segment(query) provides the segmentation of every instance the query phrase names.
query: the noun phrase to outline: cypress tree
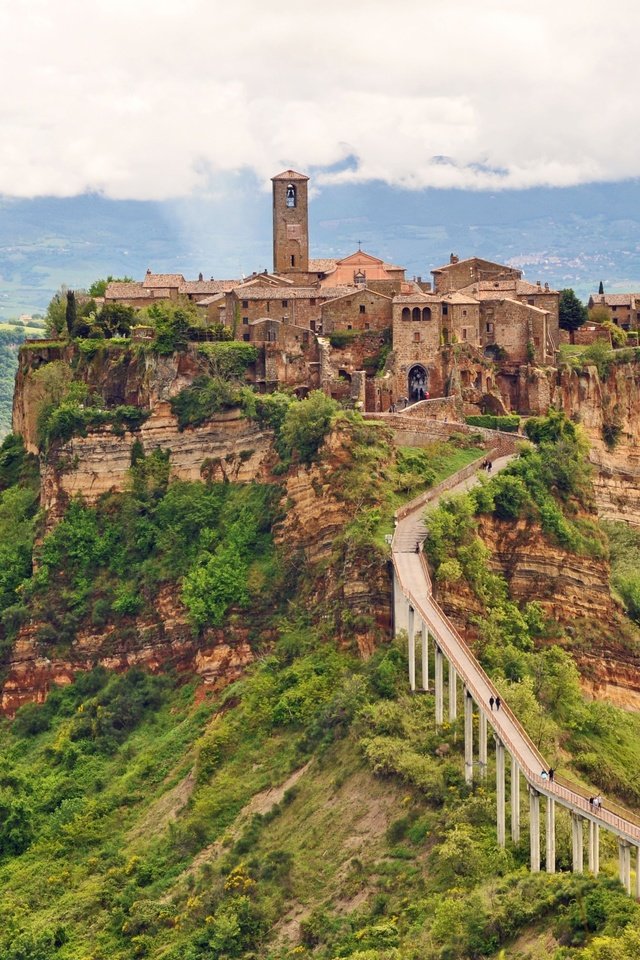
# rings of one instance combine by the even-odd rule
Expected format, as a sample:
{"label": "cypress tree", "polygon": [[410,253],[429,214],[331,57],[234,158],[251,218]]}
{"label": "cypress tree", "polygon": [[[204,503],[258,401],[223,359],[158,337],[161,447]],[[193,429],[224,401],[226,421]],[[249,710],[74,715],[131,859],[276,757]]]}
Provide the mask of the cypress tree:
{"label": "cypress tree", "polygon": [[73,336],[75,330],[77,318],[77,307],[75,298],[75,294],[73,290],[68,290],[67,293],[66,316],[66,323],[69,335],[69,336]]}

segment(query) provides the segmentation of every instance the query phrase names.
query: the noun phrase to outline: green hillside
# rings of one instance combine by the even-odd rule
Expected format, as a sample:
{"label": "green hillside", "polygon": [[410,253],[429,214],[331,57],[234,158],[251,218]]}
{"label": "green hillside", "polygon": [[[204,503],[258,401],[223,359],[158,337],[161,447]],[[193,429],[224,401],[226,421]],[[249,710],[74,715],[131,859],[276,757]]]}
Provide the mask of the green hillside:
{"label": "green hillside", "polygon": [[0,440],[11,431],[12,406],[15,378],[18,365],[18,353],[20,346],[26,338],[41,338],[44,334],[44,325],[37,321],[35,326],[27,326],[17,321],[0,324]]}
{"label": "green hillside", "polygon": [[[341,643],[336,642],[331,608],[317,585],[326,573],[277,545],[273,531],[287,513],[285,461],[279,482],[268,484],[169,483],[166,457],[136,457],[127,493],[106,495],[94,508],[73,500],[62,522],[43,538],[37,507],[37,463],[10,437],[0,450],[1,605],[4,670],[19,628],[40,622],[39,640],[55,657],[67,656],[82,625],[113,626],[124,643],[134,615],[151,608],[159,585],[173,582],[189,614],[194,635],[217,625],[228,632],[245,623],[255,659],[244,676],[220,691],[182,671],[111,673],[98,667],[53,690],[43,705],[28,704],[0,728],[0,960],[126,960],[140,956],[168,960],[334,958],[361,960],[452,960],[481,957],[628,960],[639,957],[640,910],[618,884],[615,842],[602,834],[600,879],[570,874],[569,818],[558,815],[558,875],[529,875],[525,798],[521,843],[500,850],[495,837],[494,771],[471,788],[463,780],[461,720],[435,731],[433,696],[407,694],[406,638],[385,639],[369,659],[359,657],[345,616]],[[574,429],[553,419],[540,422],[539,445],[477,493],[446,502],[431,516],[429,549],[436,575],[472,591],[485,610],[478,623],[483,661],[503,693],[560,770],[639,806],[640,717],[583,698],[576,669],[555,624],[545,621],[536,605],[518,606],[500,576],[490,573],[476,534],[480,516],[508,516],[546,525],[547,534],[576,552],[595,556],[609,549],[602,529],[579,518],[576,505],[590,494],[583,444]],[[332,412],[315,443],[336,418],[353,456],[334,473],[335,488],[353,507],[354,521],[334,545],[330,564],[386,563],[382,533],[392,508],[478,454],[455,444],[395,451],[375,426]],[[312,402],[298,405],[280,435],[295,447]]]}

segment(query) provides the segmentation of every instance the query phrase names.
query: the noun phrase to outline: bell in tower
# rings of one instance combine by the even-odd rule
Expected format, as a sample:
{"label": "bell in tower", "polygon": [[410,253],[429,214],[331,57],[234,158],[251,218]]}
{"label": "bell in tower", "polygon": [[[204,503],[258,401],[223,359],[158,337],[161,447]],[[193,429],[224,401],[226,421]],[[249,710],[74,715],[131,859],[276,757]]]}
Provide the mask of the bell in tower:
{"label": "bell in tower", "polygon": [[294,208],[296,205],[296,192],[295,188],[292,184],[288,184],[286,190],[286,206],[289,208]]}

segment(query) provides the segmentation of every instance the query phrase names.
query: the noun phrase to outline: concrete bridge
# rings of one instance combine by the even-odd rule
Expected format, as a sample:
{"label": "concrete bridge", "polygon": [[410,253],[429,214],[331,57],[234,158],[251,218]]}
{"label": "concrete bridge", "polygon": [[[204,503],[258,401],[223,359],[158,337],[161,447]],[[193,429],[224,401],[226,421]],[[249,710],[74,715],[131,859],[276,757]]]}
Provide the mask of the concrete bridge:
{"label": "concrete bridge", "polygon": [[[489,739],[494,742],[497,803],[497,837],[500,845],[505,846],[507,805],[505,768],[508,761],[511,767],[509,804],[510,836],[514,843],[520,840],[520,790],[522,780],[528,793],[530,820],[530,868],[533,873],[541,870],[541,813],[546,817],[544,865],[548,874],[556,871],[555,826],[557,804],[567,809],[571,818],[573,872],[580,873],[584,871],[584,837],[586,824],[588,839],[588,869],[596,876],[599,871],[599,837],[601,827],[613,833],[618,839],[620,881],[631,894],[631,862],[632,852],[636,867],[634,896],[640,900],[640,818],[611,802],[599,807],[590,804],[588,792],[564,778],[556,777],[551,781],[541,775],[550,768],[502,697],[499,709],[491,709],[490,699],[498,697],[498,691],[451,622],[434,599],[427,563],[422,551],[416,553],[416,544],[425,538],[423,515],[427,502],[435,503],[444,491],[438,488],[408,504],[396,513],[397,523],[392,545],[395,601],[394,633],[406,629],[408,636],[409,683],[412,691],[416,691],[418,665],[420,669],[419,685],[422,690],[435,692],[435,726],[443,725],[445,710],[445,673],[447,680],[447,711],[449,721],[456,720],[461,700],[464,720],[464,761],[466,782],[471,784],[476,777],[486,779]],[[450,493],[461,492],[477,483],[478,467],[476,463],[448,480],[447,487]],[[512,457],[505,456],[494,459],[494,473],[503,468]],[[434,677],[430,678],[429,651],[433,646]],[[478,717],[478,743],[474,744],[474,714]]]}

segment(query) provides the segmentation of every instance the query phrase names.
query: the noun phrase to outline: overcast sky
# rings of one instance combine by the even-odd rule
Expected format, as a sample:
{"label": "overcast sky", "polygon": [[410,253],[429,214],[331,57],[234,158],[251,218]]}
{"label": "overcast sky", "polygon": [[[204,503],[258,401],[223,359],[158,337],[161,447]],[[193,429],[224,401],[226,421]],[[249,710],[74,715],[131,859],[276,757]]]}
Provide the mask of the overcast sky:
{"label": "overcast sky", "polygon": [[457,0],[328,0],[297,3],[268,0],[0,0],[3,53],[0,61],[2,137],[0,141],[0,192],[10,196],[71,195],[97,190],[112,198],[162,199],[215,190],[221,173],[249,168],[265,181],[285,166],[314,172],[314,183],[380,180],[407,187],[431,186],[484,188],[568,185],[640,176],[639,79],[634,48],[640,22],[640,6],[630,0]]}

